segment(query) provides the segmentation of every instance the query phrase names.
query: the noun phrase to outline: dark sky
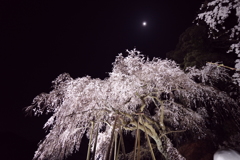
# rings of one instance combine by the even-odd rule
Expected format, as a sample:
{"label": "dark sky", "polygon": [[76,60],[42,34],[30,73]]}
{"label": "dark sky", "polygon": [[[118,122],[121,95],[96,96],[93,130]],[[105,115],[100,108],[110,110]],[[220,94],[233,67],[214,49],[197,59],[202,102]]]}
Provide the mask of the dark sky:
{"label": "dark sky", "polygon": [[[34,117],[24,117],[23,108],[31,104],[33,98],[42,92],[50,92],[51,81],[55,79],[58,75],[64,72],[70,73],[73,78],[89,75],[95,78],[102,78],[107,77],[107,72],[111,71],[112,65],[111,65],[118,53],[125,53],[125,49],[132,49],[135,47],[149,57],[158,57],[165,58],[165,54],[175,48],[181,33],[190,26],[201,4],[202,0],[187,0],[183,1],[177,0],[139,1],[94,1],[82,2],[82,0],[67,1],[35,0],[0,0],[0,29],[1,91],[1,104],[0,133],[4,138],[4,142],[0,146],[1,148],[7,144],[13,148],[15,152],[21,146],[23,150],[26,145],[15,145],[17,140],[21,139],[34,145],[32,150],[36,150],[36,145],[43,137],[42,127],[47,117],[38,118]],[[142,26],[143,21],[147,21],[147,26]],[[5,150],[9,149],[5,146]]]}

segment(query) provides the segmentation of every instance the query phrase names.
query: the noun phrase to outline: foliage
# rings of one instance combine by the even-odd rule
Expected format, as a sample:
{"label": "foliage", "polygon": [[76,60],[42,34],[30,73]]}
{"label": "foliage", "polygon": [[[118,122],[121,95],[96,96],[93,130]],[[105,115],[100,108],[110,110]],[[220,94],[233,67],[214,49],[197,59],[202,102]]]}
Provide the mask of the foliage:
{"label": "foliage", "polygon": [[226,69],[213,64],[209,64],[201,69],[189,68],[187,74],[181,70],[175,62],[168,60],[163,60],[156,58],[150,60],[135,50],[130,50],[128,56],[124,57],[120,53],[113,64],[113,70],[105,80],[95,79],[88,76],[80,78],[73,79],[66,73],[60,75],[53,82],[53,90],[49,93],[45,93],[41,94],[34,99],[32,105],[26,108],[27,112],[33,111],[35,116],[47,113],[53,114],[46,123],[44,127],[49,129],[49,133],[39,146],[38,150],[35,152],[34,159],[63,159],[75,151],[79,149],[82,137],[85,133],[91,141],[89,141],[96,158],[103,159],[112,155],[112,146],[118,146],[114,153],[120,150],[119,157],[130,158],[133,152],[125,153],[124,145],[122,139],[122,131],[137,136],[136,141],[136,149],[138,158],[141,152],[142,159],[147,155],[146,148],[152,148],[148,156],[156,152],[160,153],[167,159],[172,159],[181,160],[185,159],[178,151],[176,147],[178,143],[188,140],[202,139],[208,136],[218,138],[218,133],[216,129],[222,126],[226,120],[236,123],[236,128],[239,132],[239,95],[238,88],[234,86],[228,93],[215,88],[218,83],[228,83],[233,84],[233,80],[228,75],[225,71]]}
{"label": "foliage", "polygon": [[230,53],[226,54],[227,50],[228,51],[231,44],[230,43],[226,43],[227,38],[226,37],[222,37],[217,40],[210,37],[208,37],[208,33],[207,26],[203,24],[198,24],[200,25],[193,25],[187,29],[186,30],[180,37],[176,49],[168,53],[167,52],[167,57],[174,60],[178,63],[180,64],[181,68],[186,69],[187,67],[191,67],[195,66],[198,68],[200,68],[206,64],[206,62],[215,62],[217,61],[229,66],[233,67],[235,65],[235,61],[237,57],[237,55],[233,53]]}
{"label": "foliage", "polygon": [[184,62],[184,57],[185,57],[187,53],[197,50],[201,51],[205,51],[208,50],[208,44],[207,46],[208,41],[206,33],[206,28],[203,26],[198,26],[194,25],[190,27],[179,37],[179,41],[175,50],[176,51],[174,51],[167,53],[167,57],[173,59],[178,63],[180,64]]}

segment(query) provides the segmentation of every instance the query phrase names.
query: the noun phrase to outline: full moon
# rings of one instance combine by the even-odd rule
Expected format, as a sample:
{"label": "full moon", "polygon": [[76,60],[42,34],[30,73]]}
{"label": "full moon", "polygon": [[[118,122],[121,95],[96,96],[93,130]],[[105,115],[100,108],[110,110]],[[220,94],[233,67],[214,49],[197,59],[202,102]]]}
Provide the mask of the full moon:
{"label": "full moon", "polygon": [[148,25],[147,24],[145,21],[141,24],[144,26]]}

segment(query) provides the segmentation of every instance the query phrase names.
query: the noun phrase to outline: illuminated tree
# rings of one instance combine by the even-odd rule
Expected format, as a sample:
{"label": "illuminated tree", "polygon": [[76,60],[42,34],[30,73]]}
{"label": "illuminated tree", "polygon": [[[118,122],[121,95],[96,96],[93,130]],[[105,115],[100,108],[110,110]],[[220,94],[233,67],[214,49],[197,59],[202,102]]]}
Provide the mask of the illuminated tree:
{"label": "illuminated tree", "polygon": [[[61,74],[58,78],[53,81],[53,90],[49,93],[43,93],[37,96],[33,101],[32,105],[26,108],[26,112],[32,112],[36,115],[49,114],[53,114],[43,127],[49,130],[49,132],[35,153],[34,159],[63,159],[75,151],[79,149],[84,133],[90,140],[90,144],[93,157],[100,159],[107,159],[113,155],[121,159],[134,159],[135,155],[143,157],[151,155],[154,160],[155,153],[160,153],[165,159],[172,160],[182,160],[186,159],[177,151],[176,144],[179,142],[185,140],[203,139],[207,136],[217,136],[218,133],[214,131],[215,127],[223,124],[225,119],[229,119],[236,124],[236,129],[239,130],[239,95],[235,85],[231,91],[225,92],[215,88],[218,83],[230,83],[229,87],[234,84],[232,79],[228,75],[223,67],[219,67],[213,64],[209,64],[202,69],[189,68],[187,75],[182,71],[175,62],[168,60],[163,60],[156,58],[150,60],[135,50],[131,50],[126,58],[119,54],[113,64],[113,70],[105,80],[95,79],[88,76],[80,78],[73,79],[67,73]],[[130,133],[136,138],[135,146],[132,152],[126,153],[124,147],[123,140],[125,132]],[[112,148],[116,148],[113,152]]]}
{"label": "illuminated tree", "polygon": [[[223,38],[226,39],[222,45],[230,44],[229,50],[226,52],[233,52],[237,54],[239,58],[240,56],[240,5],[240,1],[238,0],[213,0],[211,1],[205,1],[207,2],[201,6],[200,12],[197,17],[198,18],[195,19],[204,21],[204,23],[208,25],[209,29],[208,33],[210,37],[216,40],[216,41]],[[240,68],[240,58],[236,59],[236,63],[235,67],[239,72]],[[240,75],[237,71],[234,75],[234,76],[240,83]]]}

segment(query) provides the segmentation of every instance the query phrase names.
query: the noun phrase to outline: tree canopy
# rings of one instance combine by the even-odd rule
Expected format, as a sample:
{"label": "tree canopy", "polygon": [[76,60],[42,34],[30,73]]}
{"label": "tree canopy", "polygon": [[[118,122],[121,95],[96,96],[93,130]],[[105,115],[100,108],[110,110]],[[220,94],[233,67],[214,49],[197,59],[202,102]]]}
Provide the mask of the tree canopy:
{"label": "tree canopy", "polygon": [[[189,68],[187,73],[180,69],[178,65],[173,61],[156,58],[150,59],[145,57],[139,51],[135,50],[128,51],[126,58],[121,54],[118,56],[113,64],[113,68],[108,77],[103,80],[99,79],[94,79],[89,76],[73,79],[66,73],[59,75],[53,82],[53,90],[49,93],[43,93],[34,98],[32,105],[26,108],[26,112],[33,112],[34,115],[53,114],[43,127],[49,131],[46,137],[40,144],[38,150],[35,152],[34,159],[63,159],[79,149],[84,133],[90,140],[90,144],[93,158],[106,159],[111,156],[111,147],[115,141],[116,150],[114,155],[121,159],[132,159],[137,155],[142,157],[152,155],[153,159],[157,153],[161,154],[166,159],[184,160],[185,159],[178,150],[177,146],[188,140],[195,140],[210,137],[215,140],[218,146],[221,140],[220,135],[225,133],[223,125],[227,122],[234,123],[234,126],[228,136],[236,136],[240,126],[239,121],[240,113],[238,107],[240,102],[239,93],[239,89],[236,83],[227,73],[225,68],[209,63],[201,69]],[[126,153],[122,139],[126,133],[131,133],[136,139],[136,145],[132,152]],[[228,91],[222,90],[221,85],[228,85]]]}

